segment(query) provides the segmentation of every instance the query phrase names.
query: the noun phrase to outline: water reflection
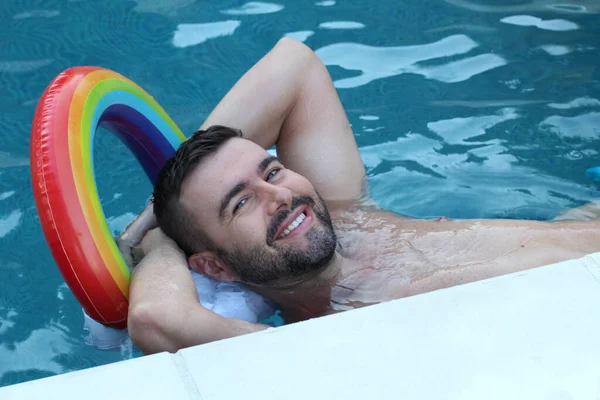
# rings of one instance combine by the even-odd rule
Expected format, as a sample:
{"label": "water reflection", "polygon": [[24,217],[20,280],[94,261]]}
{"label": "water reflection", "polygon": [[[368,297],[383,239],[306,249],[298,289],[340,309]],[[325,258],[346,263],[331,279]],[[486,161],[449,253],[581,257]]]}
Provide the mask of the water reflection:
{"label": "water reflection", "polygon": [[569,46],[559,45],[543,45],[539,47],[550,55],[555,56],[560,56],[568,54],[572,52],[573,51]]}
{"label": "water reflection", "polygon": [[16,209],[11,212],[8,216],[2,217],[0,215],[0,238],[4,237],[17,228],[20,224],[23,213],[20,209]]}
{"label": "water reflection", "polygon": [[548,130],[559,136],[569,138],[577,138],[587,140],[594,140],[600,138],[600,113],[596,112],[593,112],[572,117],[558,116],[552,116],[545,119],[540,123],[540,128]]}
{"label": "water reflection", "polygon": [[427,30],[427,32],[432,33],[443,32],[451,30],[462,31],[462,32],[466,31],[482,33],[491,33],[499,31],[497,28],[486,26],[470,24],[453,24],[446,26],[440,27]]}
{"label": "water reflection", "polygon": [[500,21],[504,23],[509,24],[528,27],[532,26],[543,30],[558,31],[569,31],[579,29],[578,25],[570,21],[559,19],[547,20],[527,15],[518,15],[502,18]]}
{"label": "water reflection", "polygon": [[359,119],[369,121],[374,121],[379,120],[379,118],[378,116],[370,115],[361,115],[360,114]]}
{"label": "water reflection", "polygon": [[16,167],[29,166],[29,159],[24,157],[20,157],[14,156],[7,152],[0,151],[0,168],[12,167]]}
{"label": "water reflection", "polygon": [[596,0],[578,0],[576,4],[570,4],[564,0],[535,0],[529,3],[513,5],[493,5],[481,4],[467,0],[444,0],[445,2],[455,6],[477,12],[488,13],[502,13],[515,12],[538,11],[553,11],[559,13],[575,14],[590,13],[596,13],[600,12],[600,3]]}
{"label": "water reflection", "polygon": [[114,235],[118,235],[123,232],[128,225],[135,219],[137,215],[130,212],[128,212],[122,215],[114,217],[107,217],[107,223],[112,234]]}
{"label": "water reflection", "polygon": [[[405,137],[401,137],[394,141],[368,146],[361,147],[360,151],[363,162],[368,170],[374,170],[386,161],[391,161],[416,160],[423,165],[443,165],[438,163],[437,151],[441,148],[441,141],[428,138],[419,134],[409,133]],[[464,157],[460,157],[456,161],[464,160]]]}
{"label": "water reflection", "polygon": [[330,22],[326,22],[319,24],[319,27],[323,29],[360,29],[365,28],[365,25],[359,22],[347,21],[334,21]]}
{"label": "water reflection", "polygon": [[171,15],[175,12],[180,9],[196,3],[196,0],[132,0],[137,3],[136,8],[135,6],[134,11],[141,12],[145,12],[161,14],[166,15]]}
{"label": "water reflection", "polygon": [[232,35],[240,25],[242,21],[232,20],[227,21],[209,23],[187,24],[179,24],[173,38],[172,42],[175,47],[183,48],[200,44],[208,41],[206,40]]}
{"label": "water reflection", "polygon": [[495,115],[461,118],[456,118],[427,123],[427,128],[441,137],[446,143],[453,144],[477,144],[482,143],[475,141],[465,141],[485,134],[487,130],[502,122],[513,119],[520,118],[515,109],[511,108],[504,108]]}
{"label": "water reflection", "polygon": [[222,13],[232,15],[246,15],[267,14],[274,13],[280,11],[284,9],[283,5],[273,3],[257,2],[249,2],[239,7],[221,11]]}
{"label": "water reflection", "polygon": [[[416,133],[411,133],[394,141],[361,148],[362,157],[370,177],[369,181],[374,198],[382,207],[415,217],[436,217],[443,215],[458,218],[494,217],[550,219],[576,203],[594,199],[597,195],[596,191],[573,182],[545,174],[538,170],[519,163],[519,159],[514,155],[516,146],[509,146],[508,142],[502,139],[502,124],[522,117],[515,108],[502,108],[493,114],[469,117],[453,118],[429,122],[426,127],[441,139],[435,139]],[[574,117],[552,117],[544,122],[559,129],[568,129],[572,134],[600,125],[600,114],[592,113]],[[460,150],[449,151],[447,146],[461,146]],[[493,128],[495,135],[489,139],[485,137]],[[582,150],[581,155],[594,156],[590,151]]]}
{"label": "water reflection", "polygon": [[523,218],[550,219],[579,201],[592,200],[597,196],[597,192],[573,182],[544,174],[532,168],[517,164],[517,158],[508,152],[506,145],[497,139],[488,141],[485,146],[472,149],[462,154],[443,154],[442,143],[417,134],[410,134],[396,141],[362,148],[363,160],[370,174],[369,182],[373,196],[380,206],[409,216],[429,218],[443,215],[456,218]]}
{"label": "water reflection", "polygon": [[34,11],[30,11],[17,14],[13,16],[13,19],[18,20],[22,19],[35,18],[51,18],[60,15],[60,12],[57,10],[32,10]]}
{"label": "water reflection", "polygon": [[511,107],[531,105],[543,103],[548,103],[544,100],[529,100],[509,99],[504,100],[438,100],[430,102],[431,105],[447,107],[456,107],[479,108],[486,108]]}
{"label": "water reflection", "polygon": [[0,193],[0,201],[7,199],[15,194],[15,191],[10,191],[6,192]]}
{"label": "water reflection", "polygon": [[374,80],[409,73],[421,75],[427,78],[449,83],[464,81],[478,74],[508,64],[504,58],[496,54],[486,53],[438,65],[430,66],[419,65],[421,62],[465,54],[478,47],[478,43],[465,35],[453,35],[432,43],[421,45],[390,47],[378,47],[355,43],[337,43],[317,49],[316,53],[326,65],[334,65],[352,71],[361,71],[361,75],[334,81],[336,88],[353,88],[365,85]]}
{"label": "water reflection", "polygon": [[0,61],[0,72],[12,73],[17,74],[22,74],[34,71],[46,66],[50,64],[55,60],[52,59],[40,59],[42,60],[22,61]]}
{"label": "water reflection", "polygon": [[310,36],[314,35],[315,31],[298,31],[296,32],[291,32],[284,34],[286,35],[283,36],[292,38],[301,42],[305,42]]}
{"label": "water reflection", "polygon": [[66,372],[64,366],[56,359],[62,355],[68,355],[72,348],[72,340],[69,331],[66,327],[58,323],[52,323],[47,327],[31,331],[29,336],[23,341],[15,343],[10,346],[0,343],[0,380],[7,373],[12,373],[30,370],[36,370],[56,374]]}
{"label": "water reflection", "polygon": [[564,109],[562,110],[569,109],[579,108],[596,107],[600,107],[600,102],[598,99],[587,97],[583,97],[577,98],[567,103],[552,103],[548,104],[548,107],[556,109]]}
{"label": "water reflection", "polygon": [[[10,328],[14,327],[15,324],[14,317],[18,316],[18,314],[15,309],[10,308],[12,309],[8,309],[3,318],[0,313],[0,335],[5,334]],[[0,311],[4,311],[4,307],[0,307]]]}

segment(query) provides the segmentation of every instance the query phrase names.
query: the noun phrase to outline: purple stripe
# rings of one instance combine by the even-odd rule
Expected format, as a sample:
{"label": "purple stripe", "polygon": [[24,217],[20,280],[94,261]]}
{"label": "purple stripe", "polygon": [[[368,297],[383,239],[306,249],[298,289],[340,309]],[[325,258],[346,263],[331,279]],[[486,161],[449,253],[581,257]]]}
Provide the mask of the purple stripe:
{"label": "purple stripe", "polygon": [[168,141],[152,122],[141,113],[133,108],[125,105],[116,104],[107,108],[100,118],[99,124],[114,133],[132,152],[140,163],[153,185],[158,173],[168,158],[174,154],[175,150]]}

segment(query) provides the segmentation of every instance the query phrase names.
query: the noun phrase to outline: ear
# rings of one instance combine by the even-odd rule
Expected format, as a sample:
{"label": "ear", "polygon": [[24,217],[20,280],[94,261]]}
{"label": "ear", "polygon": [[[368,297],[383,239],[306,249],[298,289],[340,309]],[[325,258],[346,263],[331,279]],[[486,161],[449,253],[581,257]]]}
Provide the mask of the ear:
{"label": "ear", "polygon": [[208,251],[204,251],[202,252],[196,253],[189,256],[188,261],[190,268],[199,273],[220,281],[234,281],[238,280],[236,275],[231,271],[215,253]]}

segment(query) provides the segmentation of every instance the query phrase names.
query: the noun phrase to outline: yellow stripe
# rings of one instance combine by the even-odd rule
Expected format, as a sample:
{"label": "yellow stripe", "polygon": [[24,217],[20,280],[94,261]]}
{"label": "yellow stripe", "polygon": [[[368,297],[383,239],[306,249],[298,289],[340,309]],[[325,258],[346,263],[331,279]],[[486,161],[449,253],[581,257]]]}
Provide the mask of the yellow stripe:
{"label": "yellow stripe", "polygon": [[90,229],[94,241],[103,260],[111,275],[124,295],[128,298],[128,289],[130,277],[129,271],[109,230],[100,202],[94,175],[91,154],[93,147],[91,141],[91,129],[96,128],[91,126],[93,116],[99,101],[106,93],[115,90],[122,90],[130,93],[141,99],[155,110],[183,141],[185,137],[174,122],[158,104],[146,92],[133,82],[111,71],[99,70],[88,74],[80,83],[74,94],[69,115],[69,148],[75,183],[86,221]]}

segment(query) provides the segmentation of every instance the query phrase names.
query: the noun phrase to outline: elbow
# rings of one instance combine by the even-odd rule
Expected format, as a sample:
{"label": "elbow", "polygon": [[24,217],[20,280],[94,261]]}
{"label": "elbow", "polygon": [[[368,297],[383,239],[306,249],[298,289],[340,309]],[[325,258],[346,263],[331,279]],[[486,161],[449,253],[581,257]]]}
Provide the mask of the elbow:
{"label": "elbow", "polygon": [[303,43],[297,40],[287,37],[282,37],[274,48],[282,52],[288,60],[290,56],[291,56],[300,61],[308,63],[316,62],[321,63],[320,60],[312,49]]}
{"label": "elbow", "polygon": [[134,345],[145,354],[152,354],[162,352],[176,352],[177,348],[168,339],[164,334],[163,323],[164,318],[161,318],[161,312],[159,308],[151,304],[138,304],[134,306],[130,306],[128,313],[128,333]]}

